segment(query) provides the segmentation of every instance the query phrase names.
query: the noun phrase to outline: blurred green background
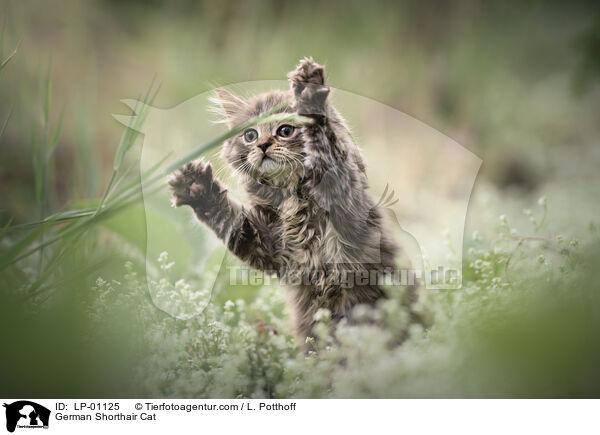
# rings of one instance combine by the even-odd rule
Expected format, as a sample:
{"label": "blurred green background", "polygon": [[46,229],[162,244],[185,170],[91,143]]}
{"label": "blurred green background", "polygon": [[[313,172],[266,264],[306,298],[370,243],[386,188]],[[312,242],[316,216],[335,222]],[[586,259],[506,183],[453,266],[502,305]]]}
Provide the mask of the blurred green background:
{"label": "blurred green background", "polygon": [[[468,231],[495,232],[497,215],[506,213],[517,226],[528,222],[521,209],[534,207],[540,195],[547,198],[551,237],[558,233],[594,244],[589,235],[599,213],[600,114],[600,8],[597,2],[524,1],[520,2],[446,1],[436,2],[205,1],[20,1],[0,0],[0,62],[9,59],[0,72],[0,226],[4,228],[38,220],[58,211],[96,206],[110,180],[123,127],[110,115],[130,113],[118,100],[143,96],[153,80],[162,84],[153,105],[167,109],[216,86],[252,80],[280,80],[305,55],[327,65],[330,85],[374,99],[413,116],[458,141],[483,159],[466,226]],[[132,261],[136,270],[144,273],[145,215],[139,203],[70,239],[58,249],[55,244],[37,257],[12,262],[20,253],[12,248],[28,234],[11,230],[2,234],[2,268],[0,395],[105,396],[142,394],[130,378],[140,351],[139,330],[127,321],[130,310],[104,321],[102,341],[88,338],[96,327],[85,315],[97,276],[117,280],[126,261]],[[119,173],[123,183],[136,177],[142,139],[136,138]],[[216,298],[218,303],[241,297],[251,300],[257,291],[237,288]],[[165,249],[176,257],[177,238],[165,222]],[[53,234],[35,233],[27,246],[42,241]],[[598,286],[592,278],[581,278],[588,286]],[[35,308],[42,303],[51,304],[50,308]]]}
{"label": "blurred green background", "polygon": [[1,150],[2,165],[2,222],[12,216],[22,222],[30,217],[32,197],[31,142],[42,134],[43,81],[48,72],[52,82],[51,127],[64,111],[64,122],[55,156],[52,207],[61,207],[69,201],[99,195],[108,180],[112,159],[123,128],[109,114],[127,113],[119,99],[140,97],[154,77],[163,84],[154,105],[166,109],[218,85],[254,80],[282,79],[301,56],[310,55],[327,65],[332,86],[380,101],[427,123],[470,149],[485,161],[480,175],[500,188],[516,187],[519,193],[541,192],[545,183],[584,175],[596,159],[598,131],[598,87],[594,85],[598,70],[598,9],[594,2],[533,1],[493,4],[473,1],[443,2],[376,2],[367,7],[363,2],[322,3],[258,2],[130,2],[104,1],[2,2],[4,57],[20,42],[19,52],[2,72],[0,95],[0,120],[4,121],[13,107],[13,118],[6,129]]}

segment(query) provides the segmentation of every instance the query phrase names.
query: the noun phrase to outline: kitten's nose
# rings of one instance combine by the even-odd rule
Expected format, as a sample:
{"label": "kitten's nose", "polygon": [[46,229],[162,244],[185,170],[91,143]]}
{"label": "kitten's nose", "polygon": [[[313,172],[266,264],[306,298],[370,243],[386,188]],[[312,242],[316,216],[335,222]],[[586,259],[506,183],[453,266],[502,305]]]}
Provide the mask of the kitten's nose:
{"label": "kitten's nose", "polygon": [[264,153],[266,153],[266,151],[271,145],[271,143],[270,142],[267,142],[257,145],[263,152]]}

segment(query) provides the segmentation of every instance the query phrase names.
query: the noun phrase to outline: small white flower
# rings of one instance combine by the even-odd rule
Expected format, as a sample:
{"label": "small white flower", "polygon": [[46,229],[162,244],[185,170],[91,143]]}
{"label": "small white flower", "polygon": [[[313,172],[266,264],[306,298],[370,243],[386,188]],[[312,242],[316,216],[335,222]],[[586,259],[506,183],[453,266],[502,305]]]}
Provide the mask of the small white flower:
{"label": "small white flower", "polygon": [[577,248],[579,245],[579,241],[578,239],[575,239],[571,240],[570,244],[573,248]]}
{"label": "small white flower", "polygon": [[331,311],[325,308],[320,308],[314,315],[314,320],[317,322],[321,322],[325,323],[329,321],[331,318]]}

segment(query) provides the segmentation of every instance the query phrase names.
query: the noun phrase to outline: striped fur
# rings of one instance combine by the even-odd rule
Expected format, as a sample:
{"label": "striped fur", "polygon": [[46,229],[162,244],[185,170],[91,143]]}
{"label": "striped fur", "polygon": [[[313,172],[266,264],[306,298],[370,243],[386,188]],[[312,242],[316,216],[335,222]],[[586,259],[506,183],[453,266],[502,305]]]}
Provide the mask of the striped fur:
{"label": "striped fur", "polygon": [[[212,175],[210,165],[200,161],[190,163],[176,173],[171,180],[175,205],[191,205],[199,219],[213,229],[235,255],[254,268],[276,273],[287,288],[296,333],[301,341],[312,334],[315,313],[321,308],[327,308],[335,321],[350,317],[353,307],[359,304],[373,304],[386,294],[378,282],[348,279],[393,269],[398,248],[384,227],[381,212],[367,192],[364,161],[341,116],[328,102],[329,88],[325,85],[324,68],[307,58],[290,74],[291,88],[290,92],[274,91],[245,100],[219,89],[217,93],[227,123],[232,127],[282,104],[281,110],[309,117],[313,121],[306,124],[291,124],[295,131],[291,138],[281,139],[276,133],[281,125],[265,124],[256,127],[258,136],[256,144],[247,144],[242,133],[224,143],[222,154],[242,180],[250,199],[249,204],[243,206],[228,196],[225,188]],[[272,158],[267,171],[263,159],[265,154]],[[259,149],[258,144],[268,144],[267,152]]]}

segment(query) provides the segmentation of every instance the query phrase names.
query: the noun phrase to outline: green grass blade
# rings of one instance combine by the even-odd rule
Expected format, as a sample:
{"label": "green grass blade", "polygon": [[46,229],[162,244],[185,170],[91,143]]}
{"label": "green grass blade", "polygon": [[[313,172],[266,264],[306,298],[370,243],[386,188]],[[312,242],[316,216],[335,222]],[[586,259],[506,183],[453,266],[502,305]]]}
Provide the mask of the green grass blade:
{"label": "green grass blade", "polygon": [[[137,203],[142,199],[140,190],[139,197],[130,194],[127,198],[104,209],[98,213],[96,209],[88,219],[83,219],[71,222],[57,233],[54,237],[47,239],[35,247],[19,255],[13,255],[10,261],[11,256],[7,256],[8,265],[16,263],[29,256],[65,238],[88,230],[95,226],[99,223]],[[48,222],[36,228],[27,238],[32,237],[32,235],[39,237],[52,222]],[[147,190],[145,195],[150,195],[158,191],[158,188]],[[0,262],[0,270],[4,269]],[[31,244],[30,242],[25,248]]]}
{"label": "green grass blade", "polygon": [[114,183],[117,175],[117,171],[113,170],[111,177],[106,188],[99,204],[96,210],[96,213],[99,213],[102,208],[103,208],[106,201]]}
{"label": "green grass blade", "polygon": [[103,208],[116,179],[117,173],[122,163],[124,157],[126,153],[133,145],[138,136],[142,126],[149,111],[150,106],[156,97],[160,88],[160,84],[157,88],[151,98],[150,93],[154,85],[154,79],[153,79],[142,102],[142,110],[137,114],[137,104],[134,109],[136,116],[132,116],[128,125],[122,136],[116,152],[113,164],[113,172],[97,209],[99,211]]}
{"label": "green grass blade", "polygon": [[41,164],[38,152],[34,151],[32,155],[32,163],[34,175],[34,185],[35,197],[38,202],[41,202],[42,192],[42,182],[43,182],[41,174],[42,174]]}
{"label": "green grass blade", "polygon": [[47,260],[42,271],[38,277],[29,287],[27,291],[32,292],[40,286],[50,278],[53,272],[55,272],[61,264],[60,261],[65,258],[68,251],[67,247],[72,245],[73,241],[69,237],[62,240],[61,246],[59,246],[54,249],[52,254]]}
{"label": "green grass blade", "polygon": [[59,120],[48,146],[46,154],[46,162],[48,163],[54,152],[57,145],[61,130],[64,116],[64,108],[59,118]]}
{"label": "green grass blade", "polygon": [[13,107],[11,106],[9,113],[2,126],[0,129],[0,138],[2,137],[5,131],[9,121],[13,112]]}
{"label": "green grass blade", "polygon": [[154,79],[153,79],[141,103],[141,108],[138,112],[138,107],[139,99],[134,108],[135,116],[132,116],[130,122],[125,131],[117,148],[113,164],[113,170],[118,170],[126,153],[133,145],[139,134],[149,112],[151,105],[154,101],[161,86],[159,86],[150,98],[150,93],[154,85]]}
{"label": "green grass blade", "polygon": [[15,262],[15,259],[20,257],[22,252],[43,235],[52,222],[46,222],[46,223],[37,227],[29,234],[18,242],[11,246],[4,252],[0,256],[0,271],[4,270],[7,267]]}
{"label": "green grass blade", "polygon": [[0,232],[0,243],[9,231],[11,227],[10,226],[10,225],[12,221],[12,217],[2,229]]}
{"label": "green grass blade", "polygon": [[94,208],[86,208],[84,209],[79,209],[60,212],[47,217],[41,220],[12,226],[8,230],[9,233],[34,228],[49,222],[53,224],[58,224],[73,220],[84,218],[93,215],[96,209]]}
{"label": "green grass blade", "polygon": [[206,142],[173,162],[165,169],[164,173],[169,174],[186,163],[195,159],[204,153],[219,145],[230,138],[240,133],[250,127],[259,124],[273,122],[311,122],[309,118],[304,117],[291,113],[273,113],[281,108],[277,107],[268,112],[234,128],[213,139]]}
{"label": "green grass blade", "polygon": [[1,61],[0,66],[0,71],[2,71],[13,57],[17,54],[19,46],[21,42],[22,41],[19,41],[16,46],[14,50],[5,60]]}
{"label": "green grass blade", "polygon": [[[42,220],[11,226],[10,225],[10,221],[0,234],[5,233],[10,233],[23,230],[31,229],[51,221],[55,225],[71,221],[90,217],[94,215],[97,209],[98,208],[89,208],[75,209],[56,213]],[[114,197],[118,198],[125,193],[130,192],[132,187],[135,187],[139,189],[139,184],[147,177],[156,172],[163,163],[167,160],[171,153],[169,153],[142,175],[137,177],[121,189]]]}
{"label": "green grass blade", "polygon": [[115,193],[114,198],[117,199],[126,192],[130,191],[133,188],[139,188],[140,185],[145,183],[151,176],[157,172],[157,171],[164,163],[170,156],[173,153],[169,153],[160,160],[149,169],[140,175],[137,176]]}

